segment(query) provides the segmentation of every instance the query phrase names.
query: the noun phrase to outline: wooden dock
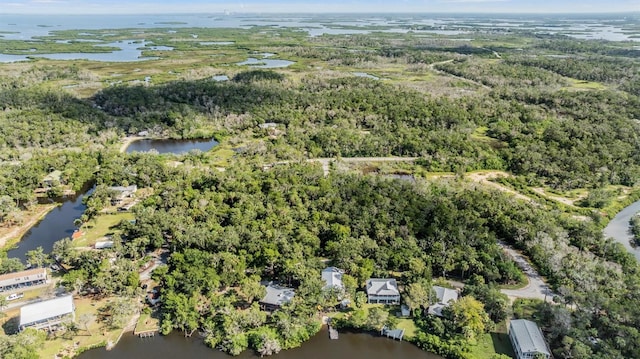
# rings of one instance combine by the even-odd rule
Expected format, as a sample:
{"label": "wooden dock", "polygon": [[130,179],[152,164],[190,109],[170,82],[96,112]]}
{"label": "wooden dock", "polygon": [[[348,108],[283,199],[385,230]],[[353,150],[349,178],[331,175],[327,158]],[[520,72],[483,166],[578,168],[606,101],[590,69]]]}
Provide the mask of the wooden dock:
{"label": "wooden dock", "polygon": [[381,335],[384,335],[388,337],[388,338],[397,339],[401,341],[404,335],[405,330],[403,329],[389,329],[385,326],[386,327],[383,327],[381,331]]}
{"label": "wooden dock", "polygon": [[329,331],[329,335],[330,339],[335,340],[339,339],[339,335],[338,331],[334,328],[330,326],[328,326]]}
{"label": "wooden dock", "polygon": [[326,318],[326,322],[328,329],[330,339],[335,340],[339,339],[339,334],[337,330],[331,326],[331,318]]}
{"label": "wooden dock", "polygon": [[144,331],[135,333],[135,335],[139,336],[141,338],[145,338],[154,337],[157,331],[155,330],[147,330],[149,331]]}

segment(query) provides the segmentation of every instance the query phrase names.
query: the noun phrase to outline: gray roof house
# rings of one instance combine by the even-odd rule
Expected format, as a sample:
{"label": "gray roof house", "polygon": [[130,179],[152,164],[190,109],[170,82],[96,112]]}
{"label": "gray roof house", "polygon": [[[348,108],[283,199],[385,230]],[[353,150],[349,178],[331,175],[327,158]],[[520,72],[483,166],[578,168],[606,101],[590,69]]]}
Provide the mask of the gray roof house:
{"label": "gray roof house", "polygon": [[53,171],[43,178],[42,182],[43,186],[48,187],[53,187],[53,186],[61,184],[62,176],[62,171],[58,170]]}
{"label": "gray roof house", "polygon": [[20,317],[19,328],[21,331],[27,328],[44,329],[49,331],[54,329],[62,323],[75,320],[75,309],[72,296],[68,295],[23,306],[20,309]]}
{"label": "gray roof house", "polygon": [[28,270],[0,275],[0,292],[5,291],[23,288],[24,287],[46,283],[47,279],[47,270],[44,268],[37,268]]}
{"label": "gray roof house", "polygon": [[397,284],[396,279],[379,279],[373,278],[367,280],[366,284],[368,300],[368,303],[395,304],[400,304],[400,295]]}
{"label": "gray roof house", "polygon": [[428,314],[439,316],[442,316],[442,310],[453,302],[458,301],[458,292],[455,290],[438,286],[433,286],[432,288],[436,295],[437,302],[428,308]]}
{"label": "gray roof house", "polygon": [[325,286],[322,288],[327,290],[333,288],[343,290],[344,286],[342,282],[342,278],[344,273],[342,270],[335,267],[329,267],[322,270],[321,276],[322,274],[322,279],[325,283]]}
{"label": "gray roof house", "polygon": [[550,358],[551,355],[542,333],[536,323],[532,321],[521,319],[516,320],[511,320],[509,328],[509,336],[513,346],[517,359]]}
{"label": "gray roof house", "polygon": [[283,305],[291,301],[295,294],[294,289],[280,286],[280,285],[269,283],[266,287],[266,294],[259,302],[261,307],[266,310],[274,310],[279,308]]}
{"label": "gray roof house", "polygon": [[131,185],[129,186],[114,186],[108,187],[108,191],[109,190],[117,193],[113,196],[111,202],[113,206],[121,202],[126,198],[132,197],[136,193],[138,189],[136,185]]}

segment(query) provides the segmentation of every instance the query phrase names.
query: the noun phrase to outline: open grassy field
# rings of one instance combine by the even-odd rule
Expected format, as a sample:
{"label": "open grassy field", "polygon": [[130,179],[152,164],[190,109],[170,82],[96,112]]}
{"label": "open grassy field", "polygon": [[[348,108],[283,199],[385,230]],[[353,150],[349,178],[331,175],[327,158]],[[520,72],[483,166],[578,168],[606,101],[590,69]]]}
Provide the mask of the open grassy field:
{"label": "open grassy field", "polygon": [[84,225],[80,229],[84,234],[79,238],[73,241],[73,244],[78,247],[87,247],[93,245],[101,238],[114,233],[114,227],[123,220],[132,220],[135,218],[133,213],[127,212],[120,212],[122,213],[102,214],[88,223]]}

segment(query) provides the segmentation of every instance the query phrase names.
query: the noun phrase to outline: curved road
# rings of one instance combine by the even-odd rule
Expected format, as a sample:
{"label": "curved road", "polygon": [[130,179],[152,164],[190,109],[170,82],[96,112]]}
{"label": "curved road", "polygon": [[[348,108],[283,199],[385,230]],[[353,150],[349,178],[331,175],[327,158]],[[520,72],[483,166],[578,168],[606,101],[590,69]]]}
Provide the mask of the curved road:
{"label": "curved road", "polygon": [[529,283],[526,287],[519,289],[502,289],[501,292],[512,298],[525,298],[545,300],[550,303],[555,295],[551,290],[544,280],[530,264],[523,255],[505,243],[499,242],[498,243],[503,249],[516,263],[524,272],[529,282]]}

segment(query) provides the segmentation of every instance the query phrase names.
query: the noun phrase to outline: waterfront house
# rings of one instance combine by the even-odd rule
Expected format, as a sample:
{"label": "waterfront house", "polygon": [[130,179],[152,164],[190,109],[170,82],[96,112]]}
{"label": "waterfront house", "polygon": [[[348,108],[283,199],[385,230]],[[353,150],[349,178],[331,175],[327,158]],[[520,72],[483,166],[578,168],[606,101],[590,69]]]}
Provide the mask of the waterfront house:
{"label": "waterfront house", "polygon": [[75,309],[72,296],[69,295],[27,305],[20,308],[20,314],[19,329],[21,331],[27,328],[42,329],[49,331],[56,330],[62,323],[71,322],[75,319]]}
{"label": "waterfront house", "polygon": [[400,304],[400,295],[397,284],[396,279],[379,279],[373,278],[367,280],[366,285],[367,291],[368,303],[393,304]]}
{"label": "waterfront house", "polygon": [[108,190],[115,193],[111,200],[111,205],[117,205],[121,203],[125,198],[130,198],[134,196],[138,189],[136,185],[132,185],[128,186],[116,186],[108,187]]}
{"label": "waterfront house", "polygon": [[321,275],[322,279],[325,283],[324,290],[335,289],[340,291],[344,291],[344,286],[342,282],[342,278],[344,273],[344,271],[335,267],[328,267],[323,269]]}
{"label": "waterfront house", "polygon": [[43,187],[46,188],[54,187],[58,185],[62,184],[62,171],[58,170],[54,170],[56,171],[53,171],[43,178],[42,183]]}
{"label": "waterfront house", "polygon": [[455,290],[438,286],[433,286],[432,288],[435,293],[437,302],[432,305],[428,309],[428,314],[439,316],[442,316],[442,310],[453,302],[458,301],[458,292]]}
{"label": "waterfront house", "polygon": [[294,289],[280,286],[280,285],[269,283],[265,286],[266,290],[266,294],[259,302],[260,306],[263,310],[267,310],[272,311],[278,309],[283,305],[290,302],[293,298],[295,294]]}
{"label": "waterfront house", "polygon": [[542,333],[536,323],[532,321],[521,319],[516,320],[511,320],[509,327],[509,336],[517,359],[550,358],[551,355]]}
{"label": "waterfront house", "polygon": [[47,282],[47,272],[46,268],[36,268],[28,270],[0,275],[0,292],[23,288],[34,285],[43,284]]}

